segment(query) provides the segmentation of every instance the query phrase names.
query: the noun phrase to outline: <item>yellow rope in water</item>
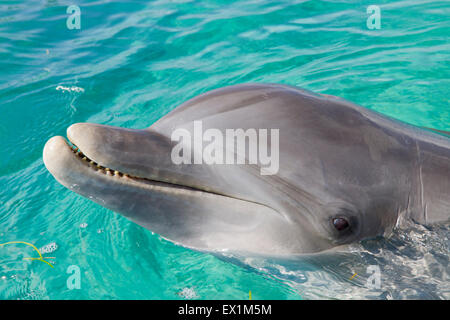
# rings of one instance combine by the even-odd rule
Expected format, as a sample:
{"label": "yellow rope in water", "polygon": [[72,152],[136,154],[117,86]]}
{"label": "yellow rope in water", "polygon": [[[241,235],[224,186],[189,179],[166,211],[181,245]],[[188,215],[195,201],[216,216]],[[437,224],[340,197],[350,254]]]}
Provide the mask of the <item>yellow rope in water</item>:
{"label": "yellow rope in water", "polygon": [[[35,258],[27,257],[23,259],[36,260],[41,261],[47,264],[51,267],[54,268],[50,263],[45,260],[39,250],[32,244],[27,242],[21,241],[11,241],[1,244],[0,243],[0,247],[10,244],[25,244],[32,247],[39,255],[39,258]],[[54,259],[54,257],[47,257],[47,259]]]}

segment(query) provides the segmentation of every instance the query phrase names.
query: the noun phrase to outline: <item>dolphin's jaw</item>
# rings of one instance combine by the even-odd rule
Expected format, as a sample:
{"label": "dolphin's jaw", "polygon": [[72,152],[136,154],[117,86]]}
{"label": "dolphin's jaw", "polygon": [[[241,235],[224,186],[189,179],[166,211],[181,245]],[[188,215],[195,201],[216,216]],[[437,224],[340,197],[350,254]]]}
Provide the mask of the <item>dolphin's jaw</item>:
{"label": "dolphin's jaw", "polygon": [[[61,173],[68,173],[75,171],[80,172],[80,175],[95,180],[101,180],[110,185],[117,184],[124,185],[128,185],[134,188],[138,188],[150,190],[156,190],[169,193],[188,193],[192,195],[205,196],[205,195],[215,197],[232,199],[266,207],[277,215],[282,216],[278,211],[273,208],[261,203],[237,197],[230,196],[212,191],[208,189],[203,189],[169,182],[162,180],[151,179],[137,176],[119,171],[112,168],[107,168],[84,154],[81,149],[68,139],[69,143],[62,137],[57,136],[50,139],[45,145],[43,155],[44,163],[49,171],[55,178],[59,182],[70,189],[84,196],[88,196],[79,190],[75,190],[71,187],[76,184],[63,177]],[[56,166],[54,164],[59,162],[60,164]]]}
{"label": "dolphin's jaw", "polygon": [[52,175],[65,186],[69,187],[70,183],[70,179],[66,179],[66,175],[76,171],[80,173],[80,176],[87,176],[93,174],[93,178],[107,177],[111,179],[110,183],[118,182],[125,183],[143,178],[134,177],[126,173],[125,173],[105,167],[93,160],[89,158],[74,144],[69,139],[69,143],[62,137],[58,136],[50,139],[45,145],[43,155],[44,163]]}
{"label": "dolphin's jaw", "polygon": [[[91,159],[84,154],[81,149],[68,139],[69,143],[62,137],[57,136],[52,138],[45,144],[43,156],[46,167],[55,178],[64,185],[68,187],[70,181],[60,181],[64,179],[61,175],[62,172],[69,173],[71,171],[81,171],[80,166],[84,169],[81,175],[95,174],[94,178],[107,178],[109,183],[132,184],[134,188],[138,185],[143,188],[154,187],[159,187],[169,189],[179,189],[179,191],[205,193],[221,197],[235,198],[202,189],[168,182],[161,180],[152,179],[141,177],[118,171],[113,168],[108,168]],[[72,154],[70,159],[61,161],[61,156],[68,158],[68,149]],[[55,167],[55,162],[66,162],[66,165],[60,164]],[[75,163],[80,168],[74,168]],[[243,199],[236,200],[247,201]]]}

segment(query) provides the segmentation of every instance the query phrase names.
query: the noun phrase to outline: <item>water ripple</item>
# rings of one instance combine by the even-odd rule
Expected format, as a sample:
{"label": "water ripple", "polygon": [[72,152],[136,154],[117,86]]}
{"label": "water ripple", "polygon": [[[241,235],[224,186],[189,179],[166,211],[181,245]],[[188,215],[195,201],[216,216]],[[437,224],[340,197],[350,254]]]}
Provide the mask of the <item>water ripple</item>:
{"label": "water ripple", "polygon": [[[275,82],[301,86],[314,91],[339,96],[412,124],[449,130],[450,114],[448,91],[450,84],[449,2],[424,0],[402,1],[379,1],[382,21],[380,30],[368,30],[366,25],[368,1],[306,0],[178,1],[76,1],[81,9],[81,30],[66,29],[67,3],[57,0],[37,1],[31,4],[10,0],[0,5],[0,145],[4,155],[0,161],[0,242],[16,240],[28,241],[40,248],[52,243],[56,243],[54,270],[43,263],[21,260],[27,252],[16,246],[0,252],[0,299],[149,299],[222,298],[247,299],[249,289],[255,299],[352,299],[356,298],[399,299],[408,298],[449,299],[449,226],[430,228],[413,226],[405,230],[398,230],[389,239],[376,239],[357,244],[346,254],[323,258],[319,261],[305,259],[283,264],[279,261],[248,259],[243,263],[230,263],[221,257],[195,252],[174,245],[116,214],[72,193],[57,183],[45,169],[42,160],[42,147],[51,136],[64,135],[69,124],[87,121],[133,128],[145,128],[182,102],[210,89],[245,82]],[[381,291],[367,288],[366,266],[372,264],[380,265],[382,275]],[[71,265],[80,266],[82,280],[82,290],[69,290],[66,285],[66,268]],[[55,90],[59,88],[81,88],[85,91]]]}

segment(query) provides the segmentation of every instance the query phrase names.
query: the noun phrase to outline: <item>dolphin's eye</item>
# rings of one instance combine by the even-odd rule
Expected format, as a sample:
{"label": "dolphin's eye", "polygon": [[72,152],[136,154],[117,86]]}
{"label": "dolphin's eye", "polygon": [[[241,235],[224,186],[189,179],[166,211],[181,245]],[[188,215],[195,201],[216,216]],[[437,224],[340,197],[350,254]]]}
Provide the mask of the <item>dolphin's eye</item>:
{"label": "dolphin's eye", "polygon": [[346,229],[350,226],[349,225],[348,221],[344,218],[334,218],[333,220],[333,224],[335,228],[339,231],[341,231]]}

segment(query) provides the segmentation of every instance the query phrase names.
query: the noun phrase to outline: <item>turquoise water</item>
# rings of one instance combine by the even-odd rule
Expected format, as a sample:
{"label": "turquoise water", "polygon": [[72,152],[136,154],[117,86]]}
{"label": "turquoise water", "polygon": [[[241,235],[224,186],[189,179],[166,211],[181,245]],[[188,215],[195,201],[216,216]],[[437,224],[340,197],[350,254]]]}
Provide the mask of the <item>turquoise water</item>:
{"label": "turquoise water", "polygon": [[[271,1],[260,0],[246,1],[58,1],[3,1],[0,5],[0,144],[3,155],[0,159],[0,242],[25,241],[45,250],[44,257],[52,257],[53,268],[42,262],[22,259],[37,256],[31,247],[23,244],[12,244],[0,247],[0,299],[226,299],[247,299],[251,289],[253,299],[363,298],[449,298],[448,267],[449,231],[445,226],[433,229],[414,226],[405,231],[397,231],[391,239],[379,239],[357,244],[354,254],[359,266],[375,261],[382,266],[382,290],[365,289],[363,280],[347,281],[355,270],[355,261],[341,264],[339,272],[330,267],[301,264],[293,267],[266,261],[247,261],[241,264],[179,247],[66,189],[57,183],[43,165],[42,150],[46,140],[55,135],[64,135],[67,127],[74,122],[92,122],[134,128],[145,128],[182,102],[211,89],[244,82],[272,82],[296,85],[317,92],[336,95],[412,124],[450,131],[449,89],[450,85],[450,1]],[[381,7],[381,30],[368,30],[366,7],[375,3]],[[75,4],[81,8],[81,30],[66,28],[67,6]],[[81,273],[81,288],[72,290],[67,287],[67,267],[77,265]]]}

